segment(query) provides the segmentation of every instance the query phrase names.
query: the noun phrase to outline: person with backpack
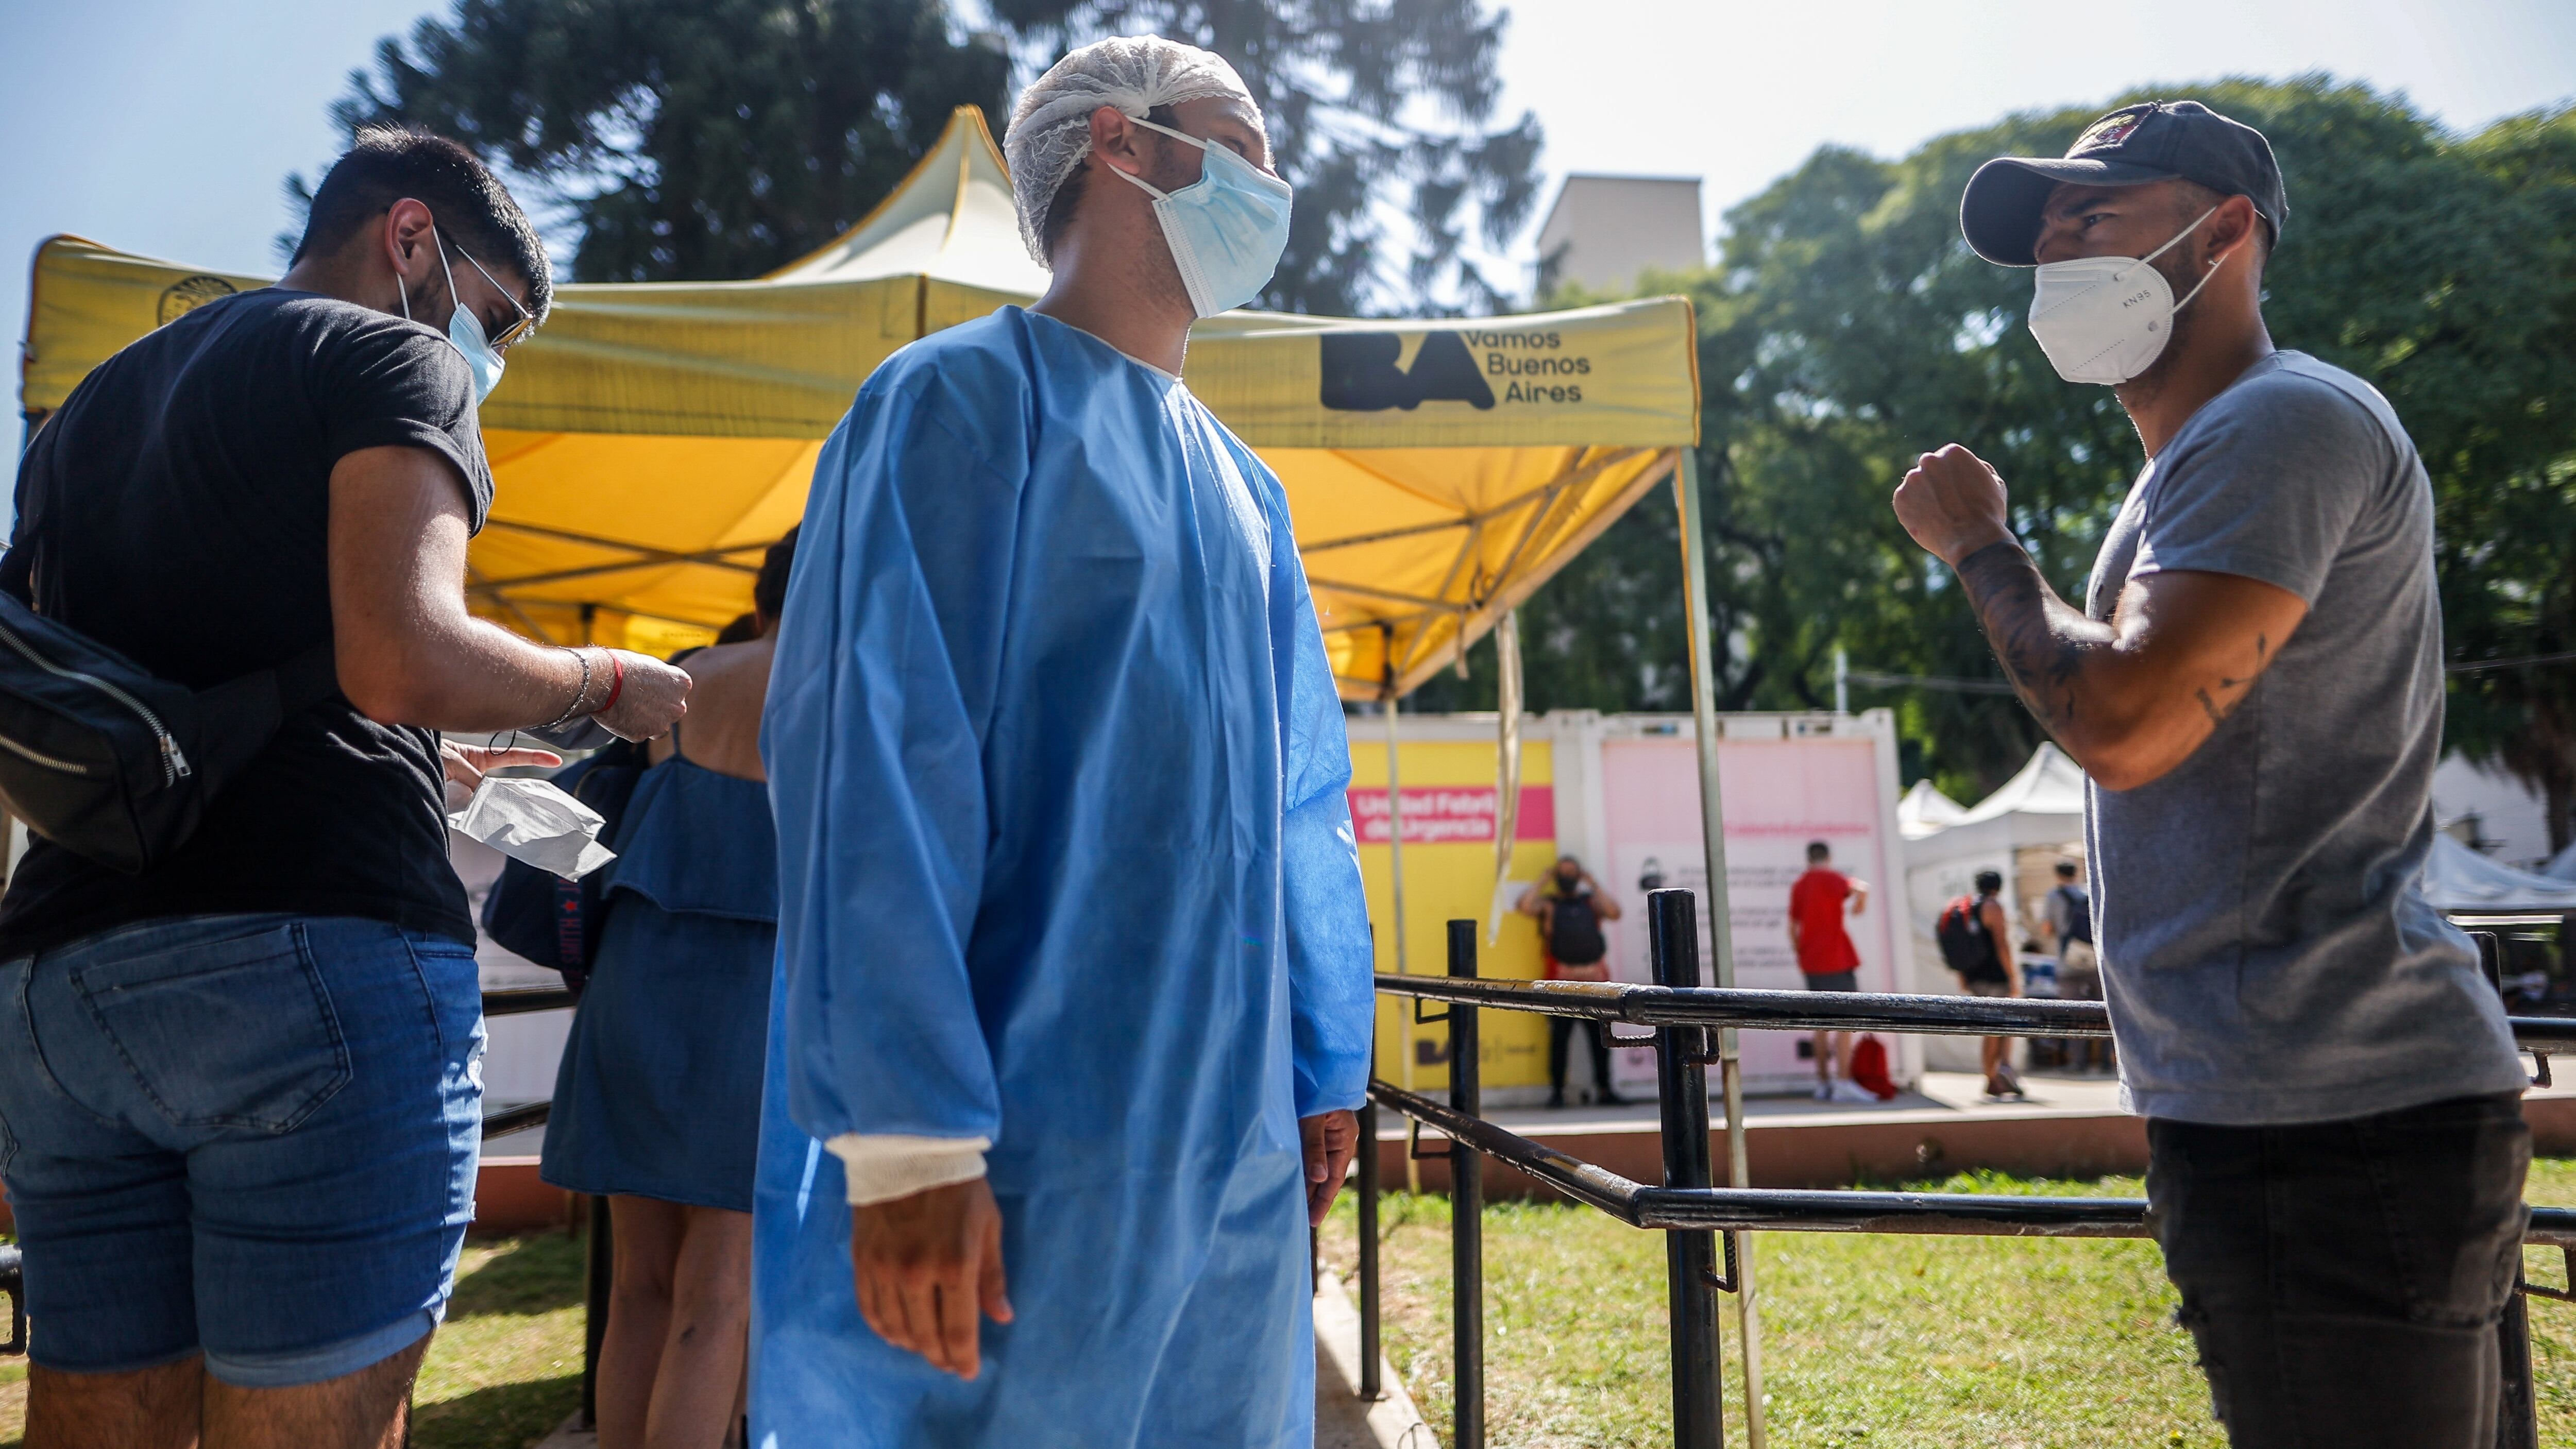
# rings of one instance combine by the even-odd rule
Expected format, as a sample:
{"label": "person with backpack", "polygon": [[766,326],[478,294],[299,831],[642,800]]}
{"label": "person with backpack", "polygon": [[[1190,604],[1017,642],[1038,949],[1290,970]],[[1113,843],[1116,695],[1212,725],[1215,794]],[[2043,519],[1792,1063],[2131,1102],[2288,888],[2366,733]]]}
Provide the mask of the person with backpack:
{"label": "person with backpack", "polygon": [[[2057,954],[2057,983],[2060,1000],[2101,1000],[2102,990],[2098,958],[2093,938],[2091,894],[2078,878],[2078,867],[2073,860],[2060,860],[2054,868],[2057,882],[2044,900],[2040,925],[2045,943]],[[2110,1043],[2097,1038],[2073,1038],[2063,1043],[2073,1064],[2084,1067],[2110,1059]]]}
{"label": "person with backpack", "polygon": [[[1941,913],[1936,924],[1936,939],[1947,967],[1958,977],[1962,993],[1984,997],[2016,997],[2021,994],[2018,971],[2008,936],[2010,922],[1999,898],[2004,880],[1999,872],[1988,870],[1974,876],[1975,895],[1955,898]],[[1989,1100],[2017,1100],[2026,1096],[2010,1063],[2010,1037],[1984,1037],[1981,1042],[1981,1065]]]}
{"label": "person with backpack", "polygon": [[[480,1143],[482,1021],[474,926],[448,851],[443,786],[552,754],[441,743],[440,734],[568,726],[586,716],[627,739],[659,735],[685,710],[688,676],[642,654],[532,643],[470,614],[464,595],[467,545],[494,501],[476,409],[550,307],[551,270],[535,232],[501,183],[462,145],[419,131],[366,129],[318,186],[291,267],[276,286],[214,298],[140,338],[94,369],[36,430],[18,466],[17,520],[0,587],[59,639],[77,634],[147,692],[200,694],[273,670],[264,738],[200,739],[184,777],[178,740],[164,737],[173,791],[211,754],[248,755],[138,870],[84,854],[75,831],[33,841],[0,905],[0,1159],[22,1247],[33,1342],[26,1437],[52,1449],[206,1443],[348,1449],[400,1441],[411,1380],[446,1306],[473,1202]],[[286,683],[311,659],[319,688]]]}
{"label": "person with backpack", "polygon": [[693,651],[680,658],[695,683],[688,720],[654,743],[609,841],[619,857],[602,868],[594,961],[559,1069],[540,1173],[548,1184],[608,1199],[615,1246],[607,1323],[597,1364],[597,1418],[602,1444],[717,1449],[734,1424],[747,1354],[754,1189],[778,896],[774,829],[757,739],[798,532],[794,529],[768,550],[754,584],[755,637]]}
{"label": "person with backpack", "polygon": [[2056,953],[2059,962],[2057,975],[2060,1000],[2101,1000],[2099,965],[2092,934],[2090,893],[2078,879],[2078,868],[2072,860],[2060,860],[2054,867],[2057,882],[2044,901],[2042,926],[2047,945]]}
{"label": "person with backpack", "polygon": [[[1561,857],[1546,876],[1523,893],[1515,908],[1537,919],[1548,979],[1608,981],[1606,937],[1600,923],[1621,918],[1618,903],[1602,890],[1574,856]],[[1585,1026],[1599,1104],[1626,1105],[1626,1100],[1612,1086],[1610,1050],[1603,1025],[1559,1017],[1550,1017],[1550,1108],[1563,1107],[1572,1036],[1578,1025]]]}

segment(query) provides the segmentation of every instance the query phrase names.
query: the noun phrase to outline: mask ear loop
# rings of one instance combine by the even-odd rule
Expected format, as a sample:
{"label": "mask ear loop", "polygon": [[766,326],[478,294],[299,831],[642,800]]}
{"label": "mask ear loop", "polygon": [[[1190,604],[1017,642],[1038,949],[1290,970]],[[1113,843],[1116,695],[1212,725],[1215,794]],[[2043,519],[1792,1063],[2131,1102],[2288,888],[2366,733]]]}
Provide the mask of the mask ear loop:
{"label": "mask ear loop", "polygon": [[452,269],[446,258],[443,244],[440,240],[434,222],[432,226],[433,245],[442,263],[442,272],[450,288],[452,305],[460,310],[463,306],[461,296],[454,284]]}
{"label": "mask ear loop", "polygon": [[[2177,233],[2165,243],[2138,260],[2137,265],[2146,265],[2190,235],[2219,208],[2213,206],[2200,217]],[[2135,268],[2124,268],[2114,274],[2113,281],[2124,281]],[[2199,288],[2195,287],[2194,296]],[[2202,285],[2207,281],[2205,276]]]}
{"label": "mask ear loop", "polygon": [[[1187,143],[1213,155],[1214,147],[1208,142],[1172,128],[1166,127],[1142,117],[1130,116],[1131,123]],[[1157,201],[1168,200],[1171,194],[1154,186],[1140,177],[1127,173],[1113,165],[1109,168],[1116,174],[1141,188]]]}

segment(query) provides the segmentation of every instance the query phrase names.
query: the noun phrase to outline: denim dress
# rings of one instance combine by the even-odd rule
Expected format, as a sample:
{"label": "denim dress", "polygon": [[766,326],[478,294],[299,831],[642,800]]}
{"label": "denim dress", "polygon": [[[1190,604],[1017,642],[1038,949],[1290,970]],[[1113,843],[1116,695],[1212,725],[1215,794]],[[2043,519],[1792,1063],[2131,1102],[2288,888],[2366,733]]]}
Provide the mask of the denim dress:
{"label": "denim dress", "polygon": [[705,769],[677,754],[642,775],[613,842],[601,945],[560,1065],[540,1170],[546,1183],[582,1193],[637,1196],[744,1212],[751,1211],[777,910],[775,839],[766,785]]}

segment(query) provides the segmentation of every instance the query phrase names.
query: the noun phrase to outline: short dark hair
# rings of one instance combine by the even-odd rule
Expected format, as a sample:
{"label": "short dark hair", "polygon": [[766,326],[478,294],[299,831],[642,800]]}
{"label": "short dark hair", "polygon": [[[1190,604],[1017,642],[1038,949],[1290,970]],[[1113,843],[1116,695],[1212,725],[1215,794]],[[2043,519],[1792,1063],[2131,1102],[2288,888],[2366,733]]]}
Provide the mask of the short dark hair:
{"label": "short dark hair", "polygon": [[796,545],[801,528],[800,524],[791,529],[767,550],[754,584],[754,607],[760,614],[773,621],[782,618]]}
{"label": "short dark hair", "polygon": [[2077,874],[2077,868],[2074,862],[2066,860],[2058,861],[2054,868],[2057,875],[2062,878],[2072,879]]}
{"label": "short dark hair", "polygon": [[[1066,176],[1050,199],[1040,226],[1040,248],[1050,261],[1060,236],[1070,224],[1084,192],[1090,168],[1087,164],[1077,164]],[[1171,105],[1151,107],[1145,118],[1156,124],[1177,129],[1177,114]],[[1091,158],[1086,154],[1084,163]]]}
{"label": "short dark hair", "polygon": [[713,643],[718,646],[751,642],[760,636],[760,616],[754,612],[745,612],[738,616],[717,633]]}
{"label": "short dark hair", "polygon": [[1999,892],[2003,885],[2003,876],[1994,870],[1979,871],[1974,878],[1974,887],[1978,892],[1989,894]]}
{"label": "short dark hair", "polygon": [[1831,853],[1829,845],[1823,841],[1812,841],[1806,847],[1806,858],[1811,862],[1823,861],[1830,858]]}
{"label": "short dark hair", "polygon": [[488,268],[513,270],[528,283],[527,310],[542,323],[551,306],[551,264],[535,230],[501,181],[467,148],[451,139],[406,126],[382,125],[362,128],[313,193],[306,229],[290,261],[339,249],[362,227],[404,198],[419,200],[430,209],[444,246],[465,251]]}

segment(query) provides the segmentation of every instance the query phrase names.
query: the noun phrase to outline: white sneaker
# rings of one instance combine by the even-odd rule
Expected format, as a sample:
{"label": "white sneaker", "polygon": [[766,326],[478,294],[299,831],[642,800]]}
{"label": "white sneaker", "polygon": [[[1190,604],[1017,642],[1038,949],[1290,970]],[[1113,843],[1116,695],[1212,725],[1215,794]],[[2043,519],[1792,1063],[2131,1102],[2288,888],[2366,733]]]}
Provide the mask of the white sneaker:
{"label": "white sneaker", "polygon": [[1823,1101],[1835,1100],[1833,1084],[1828,1081],[1820,1081],[1814,1089],[1813,1095],[1816,1100]]}
{"label": "white sneaker", "polygon": [[1839,1102],[1876,1104],[1880,1100],[1876,1094],[1848,1079],[1835,1081],[1831,1086],[1831,1100]]}

